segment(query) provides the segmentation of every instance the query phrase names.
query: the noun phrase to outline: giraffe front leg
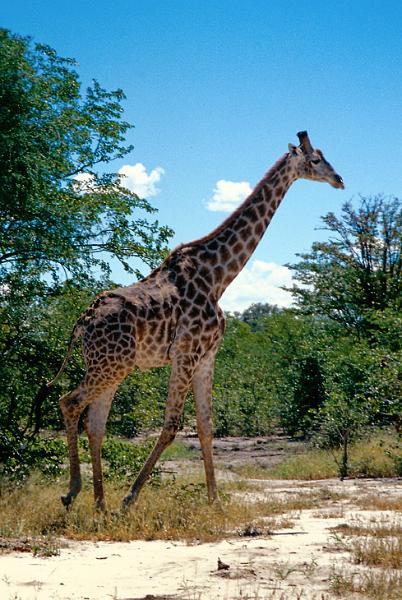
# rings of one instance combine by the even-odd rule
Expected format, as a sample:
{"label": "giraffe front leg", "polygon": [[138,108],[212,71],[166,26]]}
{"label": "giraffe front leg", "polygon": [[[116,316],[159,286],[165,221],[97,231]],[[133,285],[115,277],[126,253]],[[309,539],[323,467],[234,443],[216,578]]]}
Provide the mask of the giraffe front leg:
{"label": "giraffe front leg", "polygon": [[213,437],[212,404],[212,388],[215,354],[215,350],[207,354],[197,368],[194,374],[192,385],[196,405],[197,431],[201,446],[206,478],[209,502],[212,503],[219,499],[218,494],[213,462],[213,447],[212,449]]}
{"label": "giraffe front leg", "polygon": [[180,356],[179,359],[173,361],[171,374],[169,384],[168,398],[165,413],[164,425],[156,444],[133,484],[129,493],[123,500],[123,510],[127,509],[130,504],[135,503],[143,486],[150,475],[156,463],[163,452],[174,439],[178,430],[185,399],[188,391],[194,370],[194,365],[195,361],[192,357]]}

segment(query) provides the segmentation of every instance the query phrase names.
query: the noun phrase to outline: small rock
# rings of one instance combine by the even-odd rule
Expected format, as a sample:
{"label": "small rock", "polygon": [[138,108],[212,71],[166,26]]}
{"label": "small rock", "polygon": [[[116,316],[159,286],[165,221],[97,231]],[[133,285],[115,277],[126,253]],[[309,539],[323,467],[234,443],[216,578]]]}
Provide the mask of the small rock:
{"label": "small rock", "polygon": [[223,562],[222,562],[220,558],[218,556],[218,571],[221,570],[228,570],[230,567],[230,565]]}

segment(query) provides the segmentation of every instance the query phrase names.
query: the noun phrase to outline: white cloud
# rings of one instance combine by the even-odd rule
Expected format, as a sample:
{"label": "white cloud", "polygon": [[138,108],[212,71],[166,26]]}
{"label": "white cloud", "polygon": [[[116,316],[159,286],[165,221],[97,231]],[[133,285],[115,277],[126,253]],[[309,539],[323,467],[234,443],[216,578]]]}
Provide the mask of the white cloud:
{"label": "white cloud", "polygon": [[[148,174],[145,167],[141,162],[134,165],[125,165],[120,168],[118,172],[121,176],[121,185],[122,185],[142,198],[148,198],[157,195],[160,191],[157,185],[166,171],[161,167],[156,167]],[[95,177],[91,173],[81,172],[74,176],[74,180],[73,185],[78,192],[89,192],[95,190]]]}
{"label": "white cloud", "polygon": [[77,192],[89,192],[94,189],[94,184],[95,178],[92,174],[84,172],[80,172],[74,176],[73,186]]}
{"label": "white cloud", "polygon": [[148,174],[145,166],[141,163],[137,163],[134,165],[124,165],[119,170],[119,174],[123,176],[121,181],[122,185],[138,195],[141,198],[148,198],[156,195],[161,191],[157,186],[165,172],[162,167],[156,167]]}
{"label": "white cloud", "polygon": [[235,182],[222,179],[217,181],[214,190],[212,198],[205,203],[208,210],[216,212],[231,212],[251,193],[252,189],[248,181]]}
{"label": "white cloud", "polygon": [[289,307],[292,303],[292,297],[290,293],[280,289],[280,285],[290,287],[292,283],[292,277],[290,269],[272,262],[267,262],[255,260],[249,268],[246,266],[240,273],[236,279],[232,282],[223,295],[220,304],[225,311],[237,311],[242,312],[253,303],[268,303],[282,307]]}

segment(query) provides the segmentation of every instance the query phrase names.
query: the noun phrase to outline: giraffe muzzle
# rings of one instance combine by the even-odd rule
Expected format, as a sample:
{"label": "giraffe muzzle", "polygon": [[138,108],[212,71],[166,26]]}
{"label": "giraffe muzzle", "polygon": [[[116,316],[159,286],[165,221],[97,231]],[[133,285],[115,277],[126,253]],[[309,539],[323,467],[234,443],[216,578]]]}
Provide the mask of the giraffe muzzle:
{"label": "giraffe muzzle", "polygon": [[343,180],[341,176],[337,174],[335,174],[333,178],[333,182],[331,184],[334,188],[341,189],[345,189],[345,186]]}

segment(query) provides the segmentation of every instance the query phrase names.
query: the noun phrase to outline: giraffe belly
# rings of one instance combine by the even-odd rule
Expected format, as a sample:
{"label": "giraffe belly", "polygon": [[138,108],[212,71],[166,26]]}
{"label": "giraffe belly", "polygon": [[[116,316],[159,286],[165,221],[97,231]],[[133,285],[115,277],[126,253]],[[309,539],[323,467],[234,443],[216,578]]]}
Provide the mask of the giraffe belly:
{"label": "giraffe belly", "polygon": [[135,366],[142,370],[153,368],[160,367],[170,364],[171,361],[166,352],[162,352],[155,353],[149,354],[151,353],[145,351],[143,352],[137,352],[135,360]]}

